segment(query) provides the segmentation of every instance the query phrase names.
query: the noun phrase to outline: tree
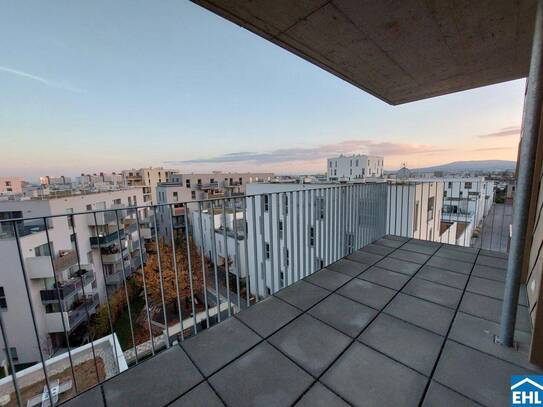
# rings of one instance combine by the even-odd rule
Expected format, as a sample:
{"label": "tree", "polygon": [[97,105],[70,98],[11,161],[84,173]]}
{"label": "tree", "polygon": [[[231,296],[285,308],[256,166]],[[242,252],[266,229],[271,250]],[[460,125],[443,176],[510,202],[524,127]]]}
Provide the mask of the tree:
{"label": "tree", "polygon": [[[164,299],[166,307],[173,305],[177,306],[177,298],[176,275],[173,261],[174,259],[172,247],[167,245],[163,241],[159,241],[160,267],[159,269],[159,258],[158,253],[149,253],[147,261],[143,270],[145,278],[148,299],[151,304],[162,305],[161,278],[164,295]],[[176,248],[175,253],[177,269],[178,286],[181,305],[184,301],[191,296],[189,273],[189,265],[186,244],[175,244]],[[193,291],[195,295],[203,293],[202,260],[199,251],[192,240],[193,239],[189,239]],[[142,274],[138,272],[137,277],[138,285],[143,286]]]}

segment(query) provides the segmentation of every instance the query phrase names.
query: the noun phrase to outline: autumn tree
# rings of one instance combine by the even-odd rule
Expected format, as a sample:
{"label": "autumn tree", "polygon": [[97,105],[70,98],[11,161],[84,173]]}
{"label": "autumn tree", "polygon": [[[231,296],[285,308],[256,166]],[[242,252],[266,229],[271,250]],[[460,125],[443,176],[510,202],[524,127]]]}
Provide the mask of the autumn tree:
{"label": "autumn tree", "polygon": [[[201,294],[203,290],[202,261],[199,251],[191,238],[189,242],[192,274],[189,273],[189,264],[186,244],[175,244],[175,263],[177,267],[177,271],[178,287],[176,287],[176,270],[174,266],[174,259],[172,246],[160,241],[158,245],[160,256],[160,268],[158,252],[148,253],[148,257],[144,269],[145,280],[147,293],[150,303],[161,305],[162,301],[161,280],[164,293],[164,300],[167,307],[173,304],[177,309],[177,290],[179,290],[180,301],[182,305],[187,302],[191,295],[190,284],[190,275],[192,275],[192,283],[194,295]],[[138,273],[136,277],[139,285],[143,286],[142,274]]]}

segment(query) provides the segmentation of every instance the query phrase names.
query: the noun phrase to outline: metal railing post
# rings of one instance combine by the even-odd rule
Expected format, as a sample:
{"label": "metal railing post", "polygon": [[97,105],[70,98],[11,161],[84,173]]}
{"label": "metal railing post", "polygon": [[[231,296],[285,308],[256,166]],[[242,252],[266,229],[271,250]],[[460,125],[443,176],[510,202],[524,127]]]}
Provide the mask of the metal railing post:
{"label": "metal railing post", "polygon": [[511,347],[513,345],[517,306],[519,294],[523,260],[523,254],[525,246],[530,202],[531,189],[533,180],[537,145],[540,127],[540,118],[543,101],[543,16],[543,0],[538,0],[534,31],[530,66],[525,101],[520,148],[520,154],[518,162],[518,174],[513,213],[514,213],[513,229],[510,254],[509,254],[502,309],[500,332],[498,341],[505,346]]}

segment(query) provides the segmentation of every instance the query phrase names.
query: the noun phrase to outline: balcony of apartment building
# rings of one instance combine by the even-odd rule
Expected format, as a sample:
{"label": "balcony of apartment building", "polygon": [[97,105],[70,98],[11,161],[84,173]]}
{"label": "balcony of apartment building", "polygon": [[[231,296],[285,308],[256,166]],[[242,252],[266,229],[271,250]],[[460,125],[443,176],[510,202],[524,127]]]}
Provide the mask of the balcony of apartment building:
{"label": "balcony of apartment building", "polygon": [[77,252],[74,250],[62,250],[52,256],[48,255],[29,257],[25,260],[29,278],[34,279],[41,279],[52,278],[54,273],[61,273],[66,270],[70,269],[78,264]]}
{"label": "balcony of apartment building", "polygon": [[220,189],[220,185],[218,181],[212,181],[208,182],[203,182],[205,183],[198,182],[192,185],[192,189],[194,190],[201,191],[212,191]]}
{"label": "balcony of apartment building", "polygon": [[83,288],[95,281],[95,275],[90,265],[81,265],[80,269],[78,265],[74,265],[69,268],[68,278],[64,277],[61,273],[57,273],[54,279],[52,274],[47,278],[46,287],[45,289],[40,290],[40,296],[42,303],[47,304],[55,303],[61,300],[68,300],[74,296],[82,293]]}
{"label": "balcony of apartment building", "polygon": [[[137,360],[130,369],[106,380],[67,402],[66,406],[128,406],[132,405],[175,406],[379,406],[510,405],[512,376],[543,374],[543,312],[537,305],[541,297],[541,228],[540,207],[541,150],[534,151],[538,142],[543,94],[542,85],[543,2],[467,2],[463,7],[414,1],[357,3],[345,1],[303,3],[196,0],[200,4],[394,105],[529,75],[520,154],[511,246],[499,251],[485,249],[484,243],[448,236],[452,220],[443,221],[443,198],[436,194],[436,184],[374,183],[306,187],[292,191],[273,192],[246,198],[247,249],[234,260],[249,266],[246,290],[231,287],[229,277],[221,291],[215,268],[202,258],[202,295],[197,295],[193,285],[176,301],[191,304],[189,329],[183,329],[183,315],[179,314],[180,329],[170,335],[166,319],[159,333],[147,344],[154,356]],[[214,287],[219,303],[213,317],[205,295]],[[493,229],[488,237],[497,238],[502,229]]]}
{"label": "balcony of apartment building", "polygon": [[89,320],[92,315],[94,315],[99,304],[99,298],[97,293],[91,293],[93,294],[80,295],[70,300],[63,300],[62,308],[59,305],[51,307],[51,311],[45,313],[45,321],[48,333],[61,333],[66,332],[69,334],[73,332],[82,322]]}

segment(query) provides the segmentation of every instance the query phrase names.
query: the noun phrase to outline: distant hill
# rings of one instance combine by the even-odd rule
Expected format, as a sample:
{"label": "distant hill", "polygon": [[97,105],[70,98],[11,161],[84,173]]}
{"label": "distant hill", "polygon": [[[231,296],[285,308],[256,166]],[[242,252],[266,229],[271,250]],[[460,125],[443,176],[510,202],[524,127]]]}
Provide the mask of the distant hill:
{"label": "distant hill", "polygon": [[480,160],[478,161],[457,161],[446,164],[423,168],[409,169],[413,172],[430,172],[441,171],[445,172],[450,171],[497,171],[514,170],[516,166],[516,161],[500,160]]}

